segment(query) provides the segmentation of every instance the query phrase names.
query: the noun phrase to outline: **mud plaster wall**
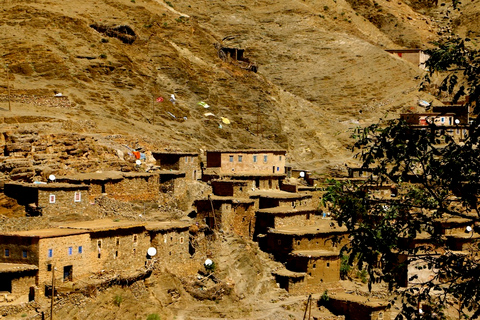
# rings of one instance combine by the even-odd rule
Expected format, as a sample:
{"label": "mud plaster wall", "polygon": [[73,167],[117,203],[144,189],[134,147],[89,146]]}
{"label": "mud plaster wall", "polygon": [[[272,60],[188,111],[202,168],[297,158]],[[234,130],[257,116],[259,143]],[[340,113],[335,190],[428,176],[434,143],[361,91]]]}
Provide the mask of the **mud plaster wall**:
{"label": "mud plaster wall", "polygon": [[188,230],[167,230],[169,231],[150,232],[151,238],[151,246],[157,249],[157,253],[154,258],[159,267],[177,275],[189,274],[190,270],[187,266],[190,264],[189,243],[189,234]]}
{"label": "mud plaster wall", "polygon": [[[89,204],[89,197],[88,190],[44,190],[38,189],[38,204],[42,209],[42,214],[49,216],[58,216],[67,214],[82,214],[87,208]],[[51,204],[51,196],[54,196],[54,202]]]}
{"label": "mud plaster wall", "polygon": [[107,184],[105,190],[109,197],[125,202],[138,200],[142,201],[157,201],[159,197],[158,193],[159,189],[159,179],[158,175],[151,175],[153,176],[139,177],[126,177],[120,181],[116,183]]}
{"label": "mud plaster wall", "polygon": [[184,156],[179,159],[179,171],[184,172],[185,172],[185,179],[190,180],[198,180],[202,178],[202,176],[200,166],[200,161],[198,156]]}
{"label": "mud plaster wall", "polygon": [[[55,278],[58,284],[63,283],[63,272],[65,266],[72,266],[73,273],[72,273],[74,282],[79,277],[89,274],[93,270],[90,263],[89,238],[88,232],[84,234],[74,235],[51,238],[40,239],[39,244],[39,249],[38,262],[34,264],[39,267],[38,274],[38,278],[37,283],[41,291],[45,284],[51,285],[52,271],[48,271],[48,265],[56,268],[55,274]],[[52,249],[52,257],[49,257],[49,249]],[[79,253],[79,247],[82,246],[82,253]],[[69,249],[69,248],[71,248],[71,255]]]}
{"label": "mud plaster wall", "polygon": [[23,272],[4,274],[0,274],[0,277],[9,277],[11,280],[12,292],[0,295],[0,305],[17,304],[21,303],[25,303],[29,301],[29,296],[30,288],[35,286],[36,271],[27,271]]}
{"label": "mud plaster wall", "polygon": [[[230,173],[234,172],[238,173],[245,172],[255,172],[265,174],[269,174],[276,173],[281,174],[285,173],[285,155],[281,153],[274,153],[270,152],[260,153],[220,153],[220,161],[218,161],[218,153],[213,153],[209,152],[207,155],[207,167],[219,167],[219,173]],[[209,161],[209,157],[214,157],[216,161]],[[256,161],[254,161],[254,156],[256,156]]]}
{"label": "mud plaster wall", "polygon": [[[6,236],[0,236],[0,263],[14,263],[27,264],[38,265],[39,245],[38,238],[30,237]],[[9,257],[5,256],[5,249],[9,249]],[[23,251],[27,251],[27,258],[23,258]]]}
{"label": "mud plaster wall", "polygon": [[287,268],[292,271],[299,272],[303,272],[307,273],[306,284],[310,290],[319,289],[325,283],[332,282],[336,282],[340,280],[340,261],[339,256],[315,257],[294,257],[290,256],[287,262]]}
{"label": "mud plaster wall", "polygon": [[295,208],[311,206],[312,202],[311,198],[293,199],[287,199],[269,198],[265,198],[261,197],[259,203],[260,208],[271,208],[276,207]]}
{"label": "mud plaster wall", "polygon": [[89,255],[91,263],[91,271],[96,272],[103,270],[128,271],[128,272],[145,268],[147,250],[151,246],[149,234],[140,227],[124,230],[116,230],[92,233],[89,245]]}
{"label": "mud plaster wall", "polygon": [[292,227],[296,227],[315,224],[314,223],[314,219],[312,219],[312,215],[308,213],[299,213],[301,214],[289,215],[275,215],[274,218],[274,228],[286,227],[287,226]]}

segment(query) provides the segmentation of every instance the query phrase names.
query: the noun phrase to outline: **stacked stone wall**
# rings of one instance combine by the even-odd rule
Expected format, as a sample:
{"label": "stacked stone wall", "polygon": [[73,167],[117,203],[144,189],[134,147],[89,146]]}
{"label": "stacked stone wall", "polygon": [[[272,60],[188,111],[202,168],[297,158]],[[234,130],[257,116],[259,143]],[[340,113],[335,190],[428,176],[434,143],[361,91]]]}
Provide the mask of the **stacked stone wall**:
{"label": "stacked stone wall", "polygon": [[[42,209],[42,214],[48,216],[59,216],[67,214],[83,214],[87,209],[89,205],[89,195],[88,190],[78,190],[67,189],[63,190],[59,189],[52,189],[50,190],[38,190],[38,204]],[[54,199],[52,203],[52,195]]]}

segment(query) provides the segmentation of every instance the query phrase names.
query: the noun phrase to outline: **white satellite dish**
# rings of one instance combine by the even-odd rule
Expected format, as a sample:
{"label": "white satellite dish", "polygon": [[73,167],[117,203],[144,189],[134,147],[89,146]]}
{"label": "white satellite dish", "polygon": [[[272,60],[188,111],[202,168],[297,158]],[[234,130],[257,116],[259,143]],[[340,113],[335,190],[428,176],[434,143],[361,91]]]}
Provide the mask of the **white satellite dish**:
{"label": "white satellite dish", "polygon": [[303,172],[300,172],[299,176],[300,174],[300,177],[304,178],[305,176],[305,172],[301,171]]}
{"label": "white satellite dish", "polygon": [[460,122],[460,120],[459,119],[455,119],[454,121],[456,125],[457,123],[457,126]]}
{"label": "white satellite dish", "polygon": [[205,266],[211,266],[213,263],[214,262],[210,259],[206,259],[204,263]]}
{"label": "white satellite dish", "polygon": [[150,247],[149,249],[148,247],[147,254],[152,257],[156,255],[157,251],[154,247]]}
{"label": "white satellite dish", "polygon": [[467,226],[466,228],[466,232],[468,232],[468,233],[472,232],[472,227],[471,226]]}
{"label": "white satellite dish", "polygon": [[51,174],[52,175],[49,175],[48,179],[53,182],[53,180],[54,182],[56,178],[55,175]]}
{"label": "white satellite dish", "polygon": [[141,160],[136,160],[136,165],[141,165],[142,161],[141,163]]}

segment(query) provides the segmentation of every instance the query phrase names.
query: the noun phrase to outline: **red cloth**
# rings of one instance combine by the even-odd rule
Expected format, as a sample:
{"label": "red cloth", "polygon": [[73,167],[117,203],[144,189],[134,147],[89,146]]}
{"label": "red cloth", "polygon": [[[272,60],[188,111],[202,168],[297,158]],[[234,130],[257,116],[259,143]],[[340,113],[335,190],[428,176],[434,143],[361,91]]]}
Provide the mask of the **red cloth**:
{"label": "red cloth", "polygon": [[164,101],[163,97],[159,97],[155,100],[158,102],[163,102]]}
{"label": "red cloth", "polygon": [[139,154],[141,153],[137,151],[133,151],[133,153],[136,159],[140,159],[141,154]]}

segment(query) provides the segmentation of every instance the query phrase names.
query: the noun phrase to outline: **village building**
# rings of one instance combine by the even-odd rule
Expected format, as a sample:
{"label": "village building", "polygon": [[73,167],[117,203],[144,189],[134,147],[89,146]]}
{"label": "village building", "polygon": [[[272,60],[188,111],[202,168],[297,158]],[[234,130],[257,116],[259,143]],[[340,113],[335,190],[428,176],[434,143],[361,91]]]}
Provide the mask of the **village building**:
{"label": "village building", "polygon": [[197,180],[201,179],[201,169],[199,155],[198,153],[190,152],[151,152],[156,161],[156,165],[159,167],[162,172],[169,171],[177,171],[184,174],[184,178],[187,180]]}
{"label": "village building", "polygon": [[430,56],[420,49],[390,49],[385,51],[396,56],[413,64],[422,69],[426,69],[426,61],[430,58],[428,57]]}
{"label": "village building", "polygon": [[[36,286],[35,279],[38,267],[29,264],[7,263],[0,263],[0,306],[9,305],[14,305],[24,303],[35,300],[35,288]],[[3,255],[7,252],[3,251]]]}
{"label": "village building", "polygon": [[190,257],[189,251],[190,253],[189,229],[191,225],[190,223],[181,221],[164,221],[160,222],[150,222],[146,223],[145,227],[150,236],[150,244],[156,251],[156,255],[150,258],[155,259],[156,263],[162,270],[166,270],[175,274],[188,274],[191,267],[189,263]]}
{"label": "village building", "polygon": [[211,151],[206,151],[207,161],[206,167],[203,172],[203,180],[208,181],[215,179],[226,179],[245,180],[250,182],[250,189],[280,189],[281,182],[285,177],[285,166],[286,150],[254,150],[233,150]]}
{"label": "village building", "polygon": [[19,204],[24,206],[28,215],[63,216],[67,214],[83,214],[87,209],[89,205],[89,186],[81,184],[57,183],[35,183],[12,182],[5,183],[4,192],[9,197],[16,199]]}
{"label": "village building", "polygon": [[342,247],[348,242],[348,235],[346,226],[340,227],[333,219],[324,219],[319,221],[314,225],[300,226],[296,227],[288,226],[268,230],[266,237],[267,238],[265,251],[273,254],[277,260],[284,261],[288,258],[288,254],[294,251],[311,250],[327,250],[339,252]]}
{"label": "village building", "polygon": [[197,212],[196,220],[203,222],[212,229],[228,233],[232,233],[245,238],[252,239],[255,229],[255,200],[245,197],[217,196],[212,195],[207,198],[209,199],[196,200],[195,205]]}
{"label": "village building", "polygon": [[138,272],[145,269],[147,250],[150,246],[150,238],[143,223],[125,221],[98,220],[72,223],[55,228],[36,230],[11,232],[0,234],[0,263],[10,263],[31,265],[38,269],[35,280],[36,290],[43,295],[48,295],[51,290],[52,278],[52,271],[56,270],[55,279],[59,287],[64,286],[70,287],[84,284],[88,276],[102,271],[106,272],[127,273]]}
{"label": "village building", "polygon": [[131,201],[157,201],[159,198],[159,175],[156,173],[107,171],[105,172],[83,173],[69,176],[57,177],[56,181],[72,184],[80,184],[89,186],[89,199],[92,203],[97,198],[103,196],[126,202]]}

